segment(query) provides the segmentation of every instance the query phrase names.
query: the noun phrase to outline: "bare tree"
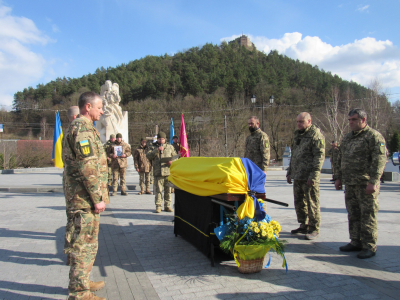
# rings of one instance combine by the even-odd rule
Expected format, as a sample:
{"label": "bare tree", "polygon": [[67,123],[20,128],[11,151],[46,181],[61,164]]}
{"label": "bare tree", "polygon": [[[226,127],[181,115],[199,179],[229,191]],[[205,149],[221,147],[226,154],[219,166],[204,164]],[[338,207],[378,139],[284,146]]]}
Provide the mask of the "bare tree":
{"label": "bare tree", "polygon": [[381,132],[385,131],[387,128],[389,120],[389,115],[391,111],[390,102],[389,104],[388,99],[384,90],[382,84],[379,79],[375,78],[376,79],[372,80],[369,86],[366,99],[363,100],[363,105],[368,114],[368,122],[371,127]]}
{"label": "bare tree", "polygon": [[[325,99],[325,109],[326,111],[325,116],[328,122],[330,131],[334,141],[340,141],[346,132],[348,128],[347,115],[350,109],[350,92],[351,91],[347,90],[342,101],[340,95],[340,90],[337,86],[333,86],[331,92],[331,97]],[[327,129],[319,119],[319,124],[321,128],[325,127],[325,132]]]}

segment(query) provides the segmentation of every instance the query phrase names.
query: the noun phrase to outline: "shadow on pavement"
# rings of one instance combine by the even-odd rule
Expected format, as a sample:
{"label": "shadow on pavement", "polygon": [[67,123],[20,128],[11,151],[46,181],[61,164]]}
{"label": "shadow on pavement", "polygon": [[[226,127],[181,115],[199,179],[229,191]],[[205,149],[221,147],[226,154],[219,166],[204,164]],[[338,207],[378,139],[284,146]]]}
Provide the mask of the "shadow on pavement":
{"label": "shadow on pavement", "polygon": [[[48,298],[41,296],[35,296],[22,294],[17,292],[37,293],[46,294],[51,294],[53,297],[55,294],[64,295],[68,295],[68,289],[60,287],[47,286],[43,285],[24,283],[13,282],[7,281],[0,281],[0,299],[8,299],[29,300],[34,299],[32,300],[49,299],[54,299],[54,297]],[[64,298],[66,296],[61,296]]]}

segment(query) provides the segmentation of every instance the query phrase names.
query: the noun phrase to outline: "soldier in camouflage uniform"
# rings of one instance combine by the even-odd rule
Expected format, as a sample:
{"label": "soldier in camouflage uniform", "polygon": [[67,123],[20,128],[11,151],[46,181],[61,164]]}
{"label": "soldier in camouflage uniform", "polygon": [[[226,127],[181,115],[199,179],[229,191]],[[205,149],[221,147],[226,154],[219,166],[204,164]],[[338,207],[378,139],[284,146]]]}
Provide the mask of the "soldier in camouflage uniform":
{"label": "soldier in camouflage uniform", "polygon": [[[69,213],[67,209],[66,213],[67,215],[67,224],[65,228],[65,237],[64,250],[64,254],[67,254],[67,260],[66,265],[70,266],[70,258],[69,254],[71,249],[71,245],[70,243],[72,239],[75,229],[73,221],[73,214]],[[70,124],[74,121],[79,113],[79,106],[72,106],[67,110],[67,116]],[[66,137],[69,132],[69,124],[63,136],[62,147],[62,158],[64,166],[66,159],[65,155],[67,152],[66,148],[67,146],[66,142]],[[63,183],[64,195],[65,193],[65,178],[66,174],[64,167],[63,176]]]}
{"label": "soldier in camouflage uniform", "polygon": [[172,146],[173,146],[177,154],[180,153],[180,149],[181,145],[178,141],[178,137],[177,136],[173,136],[173,142]]}
{"label": "soldier in camouflage uniform", "polygon": [[[140,182],[139,184],[141,188],[141,192],[137,193],[140,195],[147,193],[145,194],[152,194],[149,189],[150,185],[150,178],[149,173],[151,168],[151,164],[146,155],[149,151],[149,149],[146,144],[146,138],[141,138],[140,145],[135,151],[134,154],[134,163],[136,171],[139,173],[140,178]],[[146,186],[146,190],[145,192],[145,188]]]}
{"label": "soldier in camouflage uniform", "polygon": [[349,230],[351,242],[344,246],[340,247],[340,250],[345,252],[356,251],[362,251],[356,257],[363,259],[373,257],[377,250],[377,236],[378,232],[377,227],[378,197],[380,186],[379,180],[385,167],[387,150],[385,144],[385,140],[381,134],[367,125],[367,115],[364,110],[357,108],[349,111],[349,126],[352,131],[346,135],[342,140],[337,161],[337,165],[335,175],[335,186],[337,190],[342,189],[342,184],[345,184],[345,201],[348,214]]}
{"label": "soldier in camouflage uniform", "polygon": [[293,188],[294,192],[294,202],[297,218],[300,224],[299,228],[291,231],[292,234],[305,234],[305,238],[309,240],[315,239],[319,236],[320,224],[320,212],[319,191],[320,174],[325,156],[325,139],[319,128],[312,124],[312,120],[310,114],[306,112],[303,112],[298,115],[296,120],[298,129],[295,132],[292,147],[292,154],[286,177],[289,184],[294,180]]}
{"label": "soldier in camouflage uniform", "polygon": [[[125,143],[122,139],[122,134],[118,133],[116,136],[116,140],[114,144],[108,149],[107,156],[112,159],[111,164],[113,175],[113,182],[112,184],[113,188],[113,192],[110,196],[115,196],[117,192],[118,184],[118,178],[120,178],[121,195],[127,196],[126,189],[126,179],[127,159],[131,154],[131,149],[129,144]],[[122,146],[122,156],[117,156],[114,150],[116,146]]]}
{"label": "soldier in camouflage uniform", "polygon": [[[181,145],[178,141],[178,137],[177,136],[173,136],[173,142],[172,146],[173,146],[177,154],[179,154],[181,149]],[[171,193],[174,193],[175,192],[174,188],[171,188]]]}
{"label": "soldier in camouflage uniform", "polygon": [[65,176],[65,194],[67,213],[73,215],[74,233],[70,242],[71,247],[69,251],[70,260],[69,285],[69,300],[76,299],[91,299],[95,300],[106,299],[95,296],[91,291],[98,290],[104,286],[104,282],[90,282],[89,277],[97,252],[100,215],[105,209],[105,205],[109,203],[107,183],[107,161],[103,146],[100,139],[100,134],[93,125],[93,121],[98,121],[103,113],[102,106],[102,100],[98,94],[91,92],[84,92],[79,99],[80,115],[71,123],[64,142]]}
{"label": "soldier in camouflage uniform", "polygon": [[244,157],[249,159],[253,162],[266,174],[270,159],[270,148],[269,139],[268,135],[259,128],[259,119],[255,116],[251,116],[248,121],[248,126],[251,133],[246,139],[245,146],[245,152]]}
{"label": "soldier in camouflage uniform", "polygon": [[[109,148],[113,146],[115,142],[116,137],[115,134],[111,134],[110,137],[110,138],[104,145],[105,152],[107,153]],[[107,157],[108,169],[108,186],[111,186],[112,184],[112,169],[111,165],[112,159],[109,157]]]}
{"label": "soldier in camouflage uniform", "polygon": [[153,162],[155,197],[156,213],[161,213],[162,201],[162,189],[164,189],[164,210],[167,212],[172,212],[171,203],[170,187],[168,185],[168,177],[170,174],[170,165],[172,164],[171,157],[177,155],[177,154],[173,146],[165,143],[166,135],[164,132],[160,132],[157,136],[158,147],[151,151],[146,154],[147,158]]}

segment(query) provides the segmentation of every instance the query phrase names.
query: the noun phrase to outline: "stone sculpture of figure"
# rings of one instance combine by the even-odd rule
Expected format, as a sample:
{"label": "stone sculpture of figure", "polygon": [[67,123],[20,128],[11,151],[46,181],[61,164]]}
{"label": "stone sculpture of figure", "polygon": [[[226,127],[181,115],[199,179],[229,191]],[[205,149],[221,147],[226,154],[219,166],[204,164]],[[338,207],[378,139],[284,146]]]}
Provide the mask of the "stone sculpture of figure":
{"label": "stone sculpture of figure", "polygon": [[122,133],[126,137],[126,142],[128,142],[127,137],[128,139],[128,119],[127,112],[123,112],[119,104],[121,100],[119,93],[119,87],[118,83],[113,83],[109,80],[107,80],[104,85],[101,86],[100,96],[103,102],[103,108],[104,114],[100,119],[99,126],[96,128],[99,130],[101,137],[101,141],[106,140],[109,135],[112,134]]}

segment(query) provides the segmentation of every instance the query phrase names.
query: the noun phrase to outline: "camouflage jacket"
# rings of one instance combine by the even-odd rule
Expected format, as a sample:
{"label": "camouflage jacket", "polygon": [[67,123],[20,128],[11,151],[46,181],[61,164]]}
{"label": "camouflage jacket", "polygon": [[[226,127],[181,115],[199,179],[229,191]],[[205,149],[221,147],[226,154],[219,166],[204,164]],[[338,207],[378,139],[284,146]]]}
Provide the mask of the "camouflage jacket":
{"label": "camouflage jacket", "polygon": [[345,135],[341,143],[335,169],[335,179],[340,179],[344,185],[366,185],[370,183],[377,185],[384,170],[387,159],[387,150],[385,144],[385,140],[381,134],[368,126],[357,132],[351,132]]}
{"label": "camouflage jacket", "polygon": [[302,132],[298,130],[295,131],[292,147],[292,154],[286,177],[290,175],[291,179],[298,180],[312,180],[315,182],[319,182],[320,178],[320,174],[325,157],[325,139],[320,130],[315,125],[311,125]]}
{"label": "camouflage jacket", "polygon": [[[108,149],[114,145],[114,143],[109,140],[103,145],[104,147],[105,153],[108,153]],[[111,165],[111,158],[107,156],[107,161],[109,168]]]}
{"label": "camouflage jacket", "polygon": [[139,169],[139,172],[143,173],[144,172],[150,172],[151,170],[151,164],[149,160],[146,155],[149,151],[149,149],[147,146],[147,145],[143,147],[141,144],[135,151],[134,154],[134,161],[135,169]]}
{"label": "camouflage jacket", "polygon": [[269,139],[268,135],[259,128],[255,131],[250,134],[246,139],[245,146],[245,152],[244,157],[249,159],[257,165],[261,170],[266,171],[269,164],[270,156],[270,148]]}
{"label": "camouflage jacket", "polygon": [[164,144],[163,154],[160,154],[158,149],[159,145],[155,145],[157,146],[151,151],[146,154],[147,158],[152,161],[153,169],[153,175],[156,176],[169,176],[170,174],[170,167],[167,162],[161,159],[166,158],[166,160],[171,157],[177,155],[177,154],[173,146],[169,144]]}
{"label": "camouflage jacket", "polygon": [[181,145],[178,141],[177,143],[173,143],[172,145],[174,148],[177,154],[180,153],[180,147]]}
{"label": "camouflage jacket", "polygon": [[100,139],[100,135],[91,121],[82,115],[78,115],[76,119],[71,123],[66,136],[63,147],[65,163],[65,175],[64,179],[65,189],[64,187],[67,211],[72,211],[84,209],[94,209],[94,205],[104,201],[107,205],[109,202],[109,193],[107,185],[108,179],[106,155]]}
{"label": "camouflage jacket", "polygon": [[[108,149],[107,152],[107,156],[111,158],[111,167],[114,168],[127,168],[127,159],[131,154],[131,150],[130,145],[126,143],[122,140],[119,144],[116,140]],[[114,148],[116,146],[122,146],[122,152],[127,156],[125,157],[121,157],[113,158],[114,153],[115,155]]]}
{"label": "camouflage jacket", "polygon": [[341,146],[337,146],[337,147],[332,149],[331,155],[331,159],[330,159],[333,166],[335,166],[335,160],[336,162],[339,154],[339,147]]}

